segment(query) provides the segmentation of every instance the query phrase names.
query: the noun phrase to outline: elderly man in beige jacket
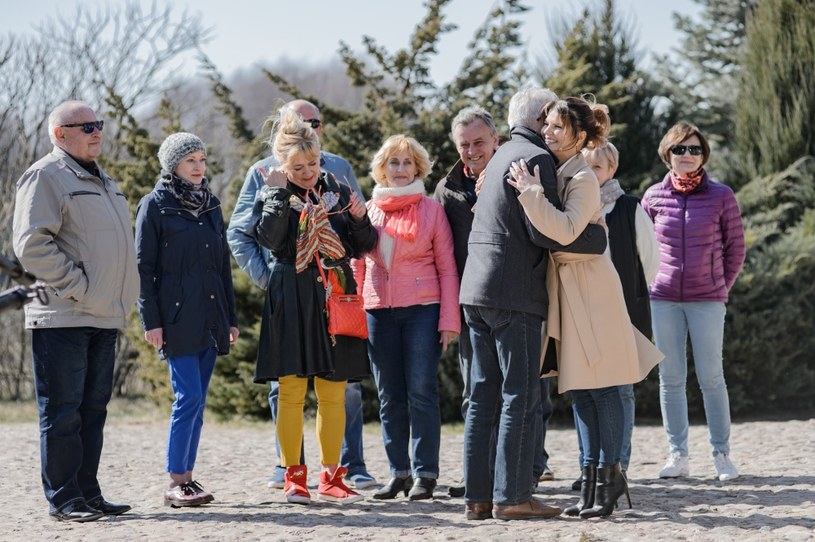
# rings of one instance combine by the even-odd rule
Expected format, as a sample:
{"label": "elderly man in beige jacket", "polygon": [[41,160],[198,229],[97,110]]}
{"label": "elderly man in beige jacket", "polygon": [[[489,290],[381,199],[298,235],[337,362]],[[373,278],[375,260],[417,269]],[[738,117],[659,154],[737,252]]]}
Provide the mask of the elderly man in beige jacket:
{"label": "elderly man in beige jacket", "polygon": [[126,319],[139,293],[134,242],[127,200],[119,188],[95,162],[101,151],[103,122],[84,102],[66,101],[55,107],[48,119],[49,136],[55,148],[32,166],[18,179],[13,227],[13,249],[24,267],[47,284],[50,301],[46,306],[37,300],[26,306],[26,327],[32,330],[32,351],[40,425],[41,475],[52,518],[63,521],[84,522],[127,512],[131,506],[111,504],[102,495],[97,478],[108,402],[112,393],[114,357],[118,330],[126,325]]}

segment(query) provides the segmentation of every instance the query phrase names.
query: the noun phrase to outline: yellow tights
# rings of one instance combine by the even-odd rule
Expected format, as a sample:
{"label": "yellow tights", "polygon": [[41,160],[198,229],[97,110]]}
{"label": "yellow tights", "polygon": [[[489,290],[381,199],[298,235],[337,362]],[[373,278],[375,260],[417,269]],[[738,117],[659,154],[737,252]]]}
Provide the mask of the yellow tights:
{"label": "yellow tights", "polygon": [[[345,397],[346,381],[333,382],[316,376],[313,380],[318,403],[316,423],[316,430],[322,465],[335,465],[339,463],[342,443],[345,429]],[[308,379],[296,376],[287,376],[279,378],[278,412],[277,421],[277,435],[280,446],[282,466],[287,467],[299,464],[301,444],[303,435],[303,411],[307,389]]]}

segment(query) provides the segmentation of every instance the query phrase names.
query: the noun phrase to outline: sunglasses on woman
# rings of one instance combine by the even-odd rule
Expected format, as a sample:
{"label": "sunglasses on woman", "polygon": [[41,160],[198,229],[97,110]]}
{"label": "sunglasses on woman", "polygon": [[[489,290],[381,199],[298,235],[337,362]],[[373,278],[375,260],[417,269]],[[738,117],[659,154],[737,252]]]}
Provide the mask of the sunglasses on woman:
{"label": "sunglasses on woman", "polygon": [[104,121],[102,120],[92,122],[76,123],[61,125],[62,128],[82,127],[82,131],[86,134],[90,134],[94,132],[94,128],[102,132],[104,125]]}
{"label": "sunglasses on woman", "polygon": [[678,156],[683,155],[688,151],[692,156],[697,156],[701,155],[703,150],[701,146],[697,145],[675,145],[670,148],[671,153]]}

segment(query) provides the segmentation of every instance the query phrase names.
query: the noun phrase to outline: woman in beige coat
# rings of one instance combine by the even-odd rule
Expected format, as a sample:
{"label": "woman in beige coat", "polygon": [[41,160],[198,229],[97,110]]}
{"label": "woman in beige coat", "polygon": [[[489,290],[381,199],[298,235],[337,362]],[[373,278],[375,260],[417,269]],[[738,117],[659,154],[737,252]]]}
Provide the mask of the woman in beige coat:
{"label": "woman in beige coat", "polygon": [[[580,503],[565,510],[566,514],[585,518],[610,515],[618,499],[624,492],[628,498],[627,484],[619,465],[623,426],[623,407],[618,386],[641,381],[662,356],[654,346],[631,325],[618,275],[609,258],[605,256],[551,252],[552,265],[546,277],[550,303],[544,351],[553,343],[557,351],[557,369],[544,367],[545,376],[558,375],[559,392],[571,391],[578,426],[584,446],[583,480]],[[606,106],[592,105],[582,98],[567,98],[548,103],[543,112],[542,136],[558,162],[558,189],[565,210],[560,211],[544,197],[537,170],[531,175],[524,162],[513,164],[508,182],[520,191],[519,200],[533,225],[541,232],[561,244],[570,244],[587,225],[600,221],[602,207],[597,179],[580,152],[585,147],[591,148],[604,142],[610,123]]]}

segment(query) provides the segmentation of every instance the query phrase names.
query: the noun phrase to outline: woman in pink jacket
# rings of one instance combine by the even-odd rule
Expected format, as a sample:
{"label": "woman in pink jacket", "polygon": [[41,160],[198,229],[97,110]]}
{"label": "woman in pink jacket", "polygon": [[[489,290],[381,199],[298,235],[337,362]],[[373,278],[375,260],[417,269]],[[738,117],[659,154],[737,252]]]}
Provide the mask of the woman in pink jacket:
{"label": "woman in pink jacket", "polygon": [[381,405],[380,414],[384,442],[391,472],[391,481],[373,496],[378,499],[391,499],[402,492],[412,500],[431,498],[439,475],[440,419],[437,372],[440,355],[460,332],[459,281],[454,256],[451,230],[441,204],[425,195],[423,179],[430,171],[431,164],[427,151],[414,139],[400,134],[387,139],[371,161],[371,176],[377,184],[367,205],[370,219],[379,234],[378,246],[363,259],[355,261],[355,278],[362,286],[369,332],[368,351]]}

